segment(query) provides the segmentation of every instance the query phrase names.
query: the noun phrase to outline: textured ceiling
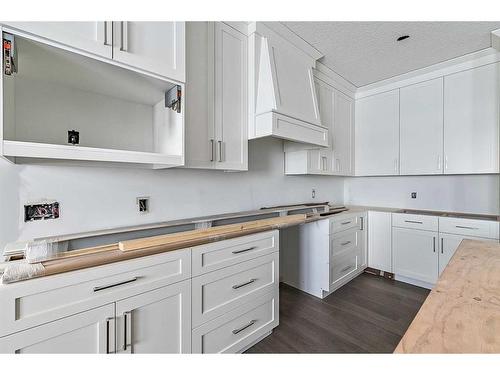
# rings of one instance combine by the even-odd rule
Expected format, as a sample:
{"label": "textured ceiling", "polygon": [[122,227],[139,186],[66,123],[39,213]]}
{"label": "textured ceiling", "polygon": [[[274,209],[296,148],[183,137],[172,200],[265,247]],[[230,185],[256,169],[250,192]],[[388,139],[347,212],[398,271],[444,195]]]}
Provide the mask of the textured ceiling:
{"label": "textured ceiling", "polygon": [[[500,28],[500,22],[282,22],[289,28],[325,55],[320,61],[340,75],[358,87],[365,85],[473,52],[490,47],[490,31]],[[396,43],[396,38],[406,34],[411,38]]]}

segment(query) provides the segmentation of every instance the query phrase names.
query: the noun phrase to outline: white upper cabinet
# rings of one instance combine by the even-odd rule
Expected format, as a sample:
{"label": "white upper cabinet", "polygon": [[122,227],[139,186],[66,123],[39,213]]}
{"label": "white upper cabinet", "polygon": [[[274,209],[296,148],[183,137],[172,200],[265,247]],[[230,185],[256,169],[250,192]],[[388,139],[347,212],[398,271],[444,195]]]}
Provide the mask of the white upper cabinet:
{"label": "white upper cabinet", "polygon": [[405,87],[400,89],[400,175],[443,174],[443,79],[440,78]]}
{"label": "white upper cabinet", "polygon": [[217,168],[229,170],[248,170],[248,165],[247,90],[247,37],[226,24],[218,22],[215,26],[215,108],[215,127],[217,138]]}
{"label": "white upper cabinet", "polygon": [[248,170],[248,134],[247,123],[248,119],[247,78],[247,37],[226,24],[210,22],[187,22],[186,27],[187,46],[186,119],[186,167],[231,170]]}
{"label": "white upper cabinet", "polygon": [[393,90],[357,100],[355,111],[355,155],[356,175],[364,176],[375,175],[395,175],[399,174],[399,90]]}
{"label": "white upper cabinet", "polygon": [[122,63],[154,73],[181,82],[185,81],[185,22],[139,22],[121,21],[119,22],[113,22],[113,59]]}
{"label": "white upper cabinet", "polygon": [[498,152],[499,146],[499,106],[500,100],[499,91],[500,63],[496,63],[450,75],[444,78],[444,170],[446,174],[499,173],[499,156]]}
{"label": "white upper cabinet", "polygon": [[84,22],[3,22],[4,25],[18,29],[26,32],[35,35],[75,48],[107,58],[112,58],[112,22],[102,22],[86,21]]}
{"label": "white upper cabinet", "polygon": [[334,114],[332,135],[333,165],[333,175],[351,176],[354,172],[354,153],[355,149],[354,138],[354,117],[355,109],[354,100],[341,92],[335,90],[334,97]]}

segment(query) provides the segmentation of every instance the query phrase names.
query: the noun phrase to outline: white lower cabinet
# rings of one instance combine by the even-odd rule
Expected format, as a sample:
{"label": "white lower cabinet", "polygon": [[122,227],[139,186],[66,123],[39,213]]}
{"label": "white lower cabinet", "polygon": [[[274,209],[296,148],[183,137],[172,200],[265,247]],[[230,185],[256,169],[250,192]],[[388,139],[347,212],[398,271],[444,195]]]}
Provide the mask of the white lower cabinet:
{"label": "white lower cabinet", "polygon": [[188,280],[175,284],[135,296],[116,302],[116,322],[117,326],[116,337],[116,353],[189,353],[191,349],[191,282]]}
{"label": "white lower cabinet", "polygon": [[355,214],[342,214],[326,219],[291,228],[282,231],[284,244],[283,269],[282,276],[285,283],[320,298],[325,297],[364,271],[367,265],[366,246],[366,213],[357,213]]}
{"label": "white lower cabinet", "polygon": [[384,212],[368,211],[368,267],[383,271],[393,273],[392,260],[392,221],[390,212]]}
{"label": "white lower cabinet", "polygon": [[[254,344],[276,327],[279,321],[278,289],[279,275],[279,232],[275,230],[164,253],[12,284],[0,285],[0,353],[192,353],[239,352]],[[192,279],[191,264],[197,276]]]}
{"label": "white lower cabinet", "polygon": [[498,242],[499,234],[499,222],[492,220],[483,220],[440,216],[426,215],[416,215],[393,213],[392,218],[392,235],[393,269],[396,279],[429,288],[433,286],[453,256],[463,239],[469,239],[481,241],[493,241]]}
{"label": "white lower cabinet", "polygon": [[438,262],[437,249],[438,233],[436,232],[404,228],[393,227],[393,259],[394,273],[400,276],[429,283],[436,283],[438,276]]}
{"label": "white lower cabinet", "polygon": [[115,323],[114,319],[115,311],[114,303],[93,309],[23,331],[1,338],[0,339],[0,353],[33,353],[44,354],[52,353],[56,354],[61,353],[112,353],[115,349],[115,339],[114,341]]}

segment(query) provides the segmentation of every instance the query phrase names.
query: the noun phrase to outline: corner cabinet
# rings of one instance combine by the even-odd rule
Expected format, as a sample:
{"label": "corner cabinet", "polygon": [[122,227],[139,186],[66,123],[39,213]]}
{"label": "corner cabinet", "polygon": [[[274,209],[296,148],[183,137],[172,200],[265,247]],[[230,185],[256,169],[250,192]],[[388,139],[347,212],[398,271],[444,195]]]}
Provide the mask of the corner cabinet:
{"label": "corner cabinet", "polygon": [[248,170],[247,87],[247,36],[223,22],[187,22],[186,27],[187,46],[186,117],[186,167],[193,168],[232,170]]}
{"label": "corner cabinet", "polygon": [[357,176],[399,175],[399,90],[394,90],[384,93],[375,95],[360,99],[356,101],[355,115],[356,119],[355,124],[355,172]]}
{"label": "corner cabinet", "polygon": [[354,163],[354,99],[335,89],[319,77],[315,77],[315,86],[322,125],[328,129],[328,147],[315,149],[295,142],[285,142],[285,174],[290,175],[304,174],[313,175],[331,175],[348,176],[353,175]]}

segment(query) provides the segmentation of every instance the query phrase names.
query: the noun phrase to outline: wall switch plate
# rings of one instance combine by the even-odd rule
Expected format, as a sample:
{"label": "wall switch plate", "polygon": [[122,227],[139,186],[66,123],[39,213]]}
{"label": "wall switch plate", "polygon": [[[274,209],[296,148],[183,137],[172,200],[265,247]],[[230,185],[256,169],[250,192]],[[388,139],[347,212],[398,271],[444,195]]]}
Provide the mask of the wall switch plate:
{"label": "wall switch plate", "polygon": [[138,197],[136,203],[137,201],[138,211],[141,213],[148,213],[150,208],[149,197]]}
{"label": "wall switch plate", "polygon": [[59,218],[59,203],[55,201],[49,202],[43,202],[31,204],[24,205],[24,221],[28,222],[40,220],[55,219]]}
{"label": "wall switch plate", "polygon": [[414,199],[418,198],[417,197],[417,192],[412,192],[411,194],[411,198]]}

